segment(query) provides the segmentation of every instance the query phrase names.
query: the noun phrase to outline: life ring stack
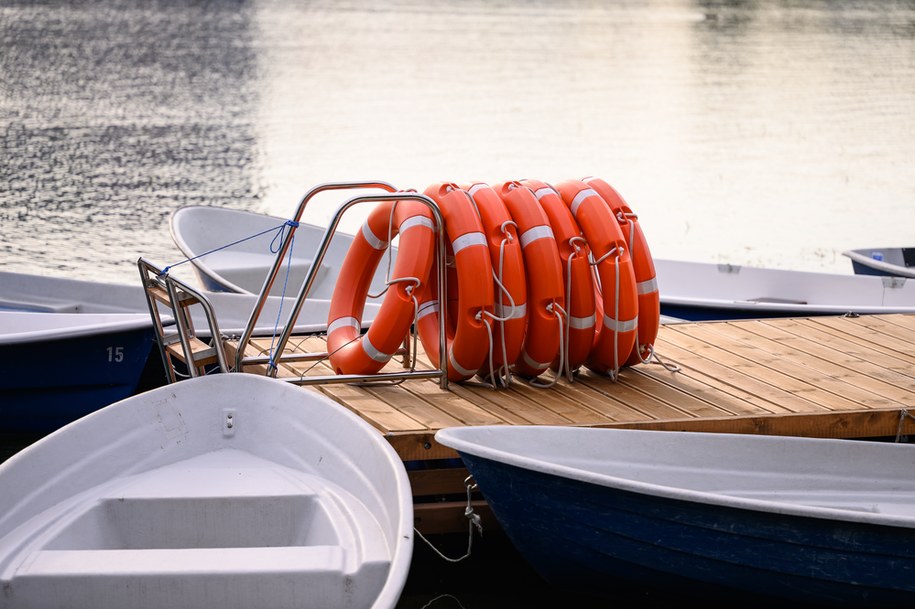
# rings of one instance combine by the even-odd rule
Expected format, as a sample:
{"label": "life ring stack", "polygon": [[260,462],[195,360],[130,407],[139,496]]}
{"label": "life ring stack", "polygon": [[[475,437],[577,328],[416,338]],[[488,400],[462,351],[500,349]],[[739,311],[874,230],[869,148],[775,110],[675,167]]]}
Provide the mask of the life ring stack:
{"label": "life ring stack", "polygon": [[[463,382],[476,376],[492,386],[508,386],[514,374],[532,383],[547,371],[571,381],[581,367],[616,379],[621,368],[651,361],[660,323],[660,302],[653,260],[637,216],[614,188],[598,177],[588,177],[551,184],[537,180],[513,180],[495,184],[438,182],[422,192],[440,211],[445,231],[445,320],[439,302],[437,242],[431,210],[417,199],[377,204],[347,252],[330,304],[328,323],[328,351],[332,367],[338,374],[371,375],[383,368],[414,328],[432,365],[446,369],[448,381]],[[400,241],[387,293],[372,325],[363,333],[360,322],[372,277],[385,250],[396,235]]]}

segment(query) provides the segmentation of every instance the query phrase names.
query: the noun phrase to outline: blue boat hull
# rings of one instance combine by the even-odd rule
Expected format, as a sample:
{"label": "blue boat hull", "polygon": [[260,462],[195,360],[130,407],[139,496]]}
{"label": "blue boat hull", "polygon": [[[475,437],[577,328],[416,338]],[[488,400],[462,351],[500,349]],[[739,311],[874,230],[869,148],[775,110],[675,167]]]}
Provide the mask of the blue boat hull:
{"label": "blue boat hull", "polygon": [[664,588],[727,599],[755,597],[834,606],[911,607],[915,601],[915,539],[908,529],[757,512],[656,497],[552,476],[460,453],[508,537],[536,571],[551,584],[611,599],[620,581],[653,589]]}
{"label": "blue boat hull", "polygon": [[825,315],[829,314],[834,315],[836,313],[819,313],[806,311],[784,310],[775,311],[771,310],[761,310],[757,307],[744,309],[738,308],[724,308],[671,304],[662,302],[660,306],[661,315],[685,321],[712,321],[735,320],[767,318],[808,316],[820,314]]}
{"label": "blue boat hull", "polygon": [[0,429],[5,434],[46,434],[102,407],[132,395],[147,383],[162,384],[165,380],[155,343],[152,326],[117,332],[0,346],[0,372],[3,378],[0,384]]}

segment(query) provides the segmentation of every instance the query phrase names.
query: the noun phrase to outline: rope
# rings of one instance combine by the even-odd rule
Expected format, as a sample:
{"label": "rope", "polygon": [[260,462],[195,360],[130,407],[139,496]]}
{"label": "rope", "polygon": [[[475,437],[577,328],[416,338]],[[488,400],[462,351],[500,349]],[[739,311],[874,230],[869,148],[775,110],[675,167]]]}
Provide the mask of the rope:
{"label": "rope", "polygon": [[466,553],[462,556],[458,558],[451,558],[446,556],[431,543],[419,530],[414,527],[414,530],[418,537],[424,541],[431,549],[443,559],[449,562],[454,563],[460,562],[471,555],[473,535],[474,527],[482,536],[482,528],[481,519],[479,515],[475,513],[472,506],[471,493],[473,489],[477,488],[476,483],[471,482],[473,476],[468,476],[464,481],[466,489],[467,503],[464,514],[468,519],[468,544]]}
{"label": "rope", "polygon": [[906,434],[903,433],[905,419],[908,418],[915,420],[915,416],[909,413],[907,409],[904,408],[900,410],[900,417],[897,429],[897,433],[895,438],[895,442],[898,443],[902,441],[902,439]]}
{"label": "rope", "polygon": [[[620,302],[620,293],[621,281],[619,264],[620,264],[621,253],[617,253],[614,264],[615,264],[615,307],[614,318],[619,324]],[[615,382],[619,376],[620,365],[618,352],[619,348],[619,332],[614,331],[613,338],[613,368],[611,377]]]}
{"label": "rope", "polygon": [[[619,320],[620,292],[620,270],[619,265],[622,252],[619,247],[613,247],[601,257],[591,263],[595,267],[612,255],[615,255],[615,291],[614,314],[614,319],[618,324]],[[613,340],[613,366],[608,375],[614,381],[618,380],[620,365],[618,357],[618,347],[619,333],[614,329]]]}
{"label": "rope", "polygon": [[396,206],[398,202],[395,200],[390,209],[388,224],[387,239],[385,249],[386,266],[385,279],[385,287],[377,294],[368,294],[369,298],[378,298],[386,293],[392,282],[390,279],[390,275],[393,256],[392,249],[390,245],[393,238],[393,219]]}
{"label": "rope", "polygon": [[[553,313],[557,318],[559,325],[560,346],[559,351],[559,361],[557,369],[561,371],[565,365],[564,360],[564,354],[565,350],[563,342],[564,330],[563,319],[567,319],[568,313],[558,303],[552,302],[547,307],[547,311]],[[540,388],[549,388],[556,384],[562,374],[554,375],[552,380],[547,383],[540,383],[535,379],[528,380],[528,384],[533,387]]]}
{"label": "rope", "polygon": [[[578,235],[569,239],[568,242],[573,251],[567,259],[566,278],[566,288],[565,292],[567,296],[565,304],[567,312],[567,320],[571,314],[572,292],[572,263],[574,258],[582,253],[583,249],[580,244],[586,245],[587,241]],[[573,372],[570,365],[570,342],[571,321],[565,325],[565,375],[571,383],[573,380]],[[561,375],[563,371],[560,367],[559,371]]]}
{"label": "rope", "polygon": [[640,352],[639,355],[641,362],[648,365],[653,360],[658,364],[665,368],[667,371],[675,373],[681,370],[677,365],[664,362],[656,352],[653,345],[646,347],[649,353],[649,357],[643,359]]}
{"label": "rope", "polygon": [[[489,382],[483,384],[490,386],[494,390],[497,386],[496,379],[497,379],[493,365],[493,334],[491,325],[488,319],[481,320],[487,329],[489,345],[489,367],[490,375],[486,380]],[[502,386],[503,381],[500,379],[499,384]]]}
{"label": "rope", "polygon": [[[508,386],[512,380],[512,375],[508,359],[505,335],[505,322],[514,318],[517,306],[511,293],[504,285],[504,258],[506,246],[514,241],[512,234],[508,231],[508,226],[517,226],[512,220],[503,222],[500,228],[504,236],[500,246],[498,266],[498,272],[494,268],[492,272],[494,284],[498,287],[499,296],[498,300],[501,304],[502,295],[506,296],[509,301],[508,315],[503,310],[503,316],[498,316],[493,313],[483,310],[482,315],[500,323],[499,327],[501,344],[502,358],[499,375],[497,376],[492,365],[494,349],[494,345],[492,329],[488,321],[484,319],[482,323],[486,324],[489,337],[490,382],[493,387],[500,386]],[[498,384],[495,379],[499,379]]]}
{"label": "rope", "polygon": [[[292,256],[294,248],[294,243],[295,235],[293,234],[290,241],[290,246],[288,250],[288,254],[286,267],[280,301],[274,326],[269,351],[269,359],[270,367],[277,368],[274,358],[275,353],[274,349],[276,345],[276,341],[279,331],[281,317],[292,266]],[[296,320],[289,320],[294,324]],[[271,245],[271,252],[273,250]]]}
{"label": "rope", "polygon": [[[271,240],[268,250],[273,254],[277,254],[285,241],[286,231],[298,227],[300,223],[293,220],[286,220],[280,225],[256,233],[175,263],[164,267],[156,277],[161,278],[166,277],[172,268],[203,257],[215,252],[227,249],[244,242],[274,231],[276,233]],[[292,234],[288,251],[287,263],[280,303],[274,325],[271,343],[268,353],[270,366],[276,369],[275,355],[274,351],[279,330],[284,302],[292,265],[295,235]]]}
{"label": "rope", "polygon": [[[223,250],[268,233],[274,231],[278,232],[271,241],[270,249],[271,253],[277,253],[280,248],[274,249],[272,244],[276,243],[278,238],[284,235],[287,227],[296,228],[299,226],[299,222],[291,220],[286,220],[283,224],[265,230],[260,232],[199,254],[190,258],[185,259],[163,268],[159,275],[160,277],[167,276],[170,269],[185,263],[198,259],[215,252]],[[278,242],[282,243],[282,239]]]}

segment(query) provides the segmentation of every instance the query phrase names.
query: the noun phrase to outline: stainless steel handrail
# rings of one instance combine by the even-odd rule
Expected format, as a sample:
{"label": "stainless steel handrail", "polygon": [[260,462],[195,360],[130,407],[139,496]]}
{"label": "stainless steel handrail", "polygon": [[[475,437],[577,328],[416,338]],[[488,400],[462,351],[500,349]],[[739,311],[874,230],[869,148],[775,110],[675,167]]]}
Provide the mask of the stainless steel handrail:
{"label": "stainless steel handrail", "polygon": [[[265,278],[260,294],[250,315],[244,332],[239,342],[240,348],[236,356],[236,369],[241,370],[241,360],[245,351],[245,347],[251,338],[267,298],[270,292],[290,246],[298,225],[310,200],[322,192],[334,190],[353,189],[367,189],[376,188],[388,192],[395,192],[396,188],[387,182],[379,181],[356,181],[352,182],[327,183],[318,185],[310,189],[302,198],[292,219],[294,223],[286,233],[281,243],[271,269]],[[301,306],[300,304],[286,326],[293,326]],[[319,266],[319,262],[312,265],[310,271]]]}
{"label": "stainless steel handrail", "polygon": [[[434,218],[434,228],[436,233],[439,313],[439,368],[434,371],[411,371],[400,373],[386,373],[370,375],[326,375],[295,379],[282,379],[303,384],[390,380],[400,380],[408,378],[440,378],[440,386],[445,390],[448,384],[447,371],[447,347],[445,323],[447,316],[445,290],[445,246],[444,221],[438,206],[431,198],[415,192],[397,191],[392,188],[386,193],[355,196],[342,204],[335,213],[319,245],[297,297],[288,321],[274,347],[274,352],[280,355],[267,364],[266,375],[276,378],[278,371],[277,362],[283,359],[283,354],[303,305],[314,282],[328,248],[343,215],[350,208],[361,203],[409,200],[416,200],[428,206]],[[250,364],[254,361],[244,356],[259,315],[292,237],[291,231],[284,240],[270,274],[266,279],[256,306],[252,312],[236,353],[236,370],[241,372],[246,364]],[[353,188],[379,187],[387,190],[386,185],[380,182],[351,182],[335,184],[327,184],[313,188],[302,200],[295,218],[300,218],[308,201],[320,191]],[[263,355],[258,360],[263,363]]]}

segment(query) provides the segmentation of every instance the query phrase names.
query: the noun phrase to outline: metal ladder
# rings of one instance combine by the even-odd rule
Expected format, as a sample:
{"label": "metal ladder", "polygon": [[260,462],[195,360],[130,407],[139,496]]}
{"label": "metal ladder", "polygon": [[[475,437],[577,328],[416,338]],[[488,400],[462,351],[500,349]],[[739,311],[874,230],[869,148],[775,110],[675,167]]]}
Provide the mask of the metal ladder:
{"label": "metal ladder", "polygon": [[[205,296],[187,284],[169,275],[145,259],[140,257],[137,264],[154,328],[167,382],[172,383],[184,376],[195,377],[214,372],[228,372],[229,368],[215,312]],[[198,337],[192,310],[196,306],[202,310],[210,335],[210,342],[205,341]]]}

